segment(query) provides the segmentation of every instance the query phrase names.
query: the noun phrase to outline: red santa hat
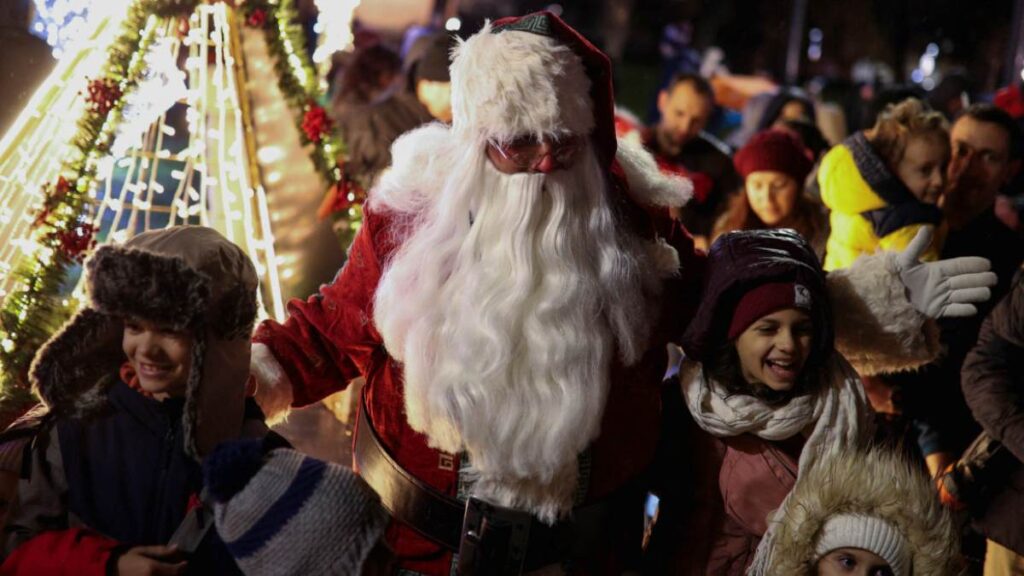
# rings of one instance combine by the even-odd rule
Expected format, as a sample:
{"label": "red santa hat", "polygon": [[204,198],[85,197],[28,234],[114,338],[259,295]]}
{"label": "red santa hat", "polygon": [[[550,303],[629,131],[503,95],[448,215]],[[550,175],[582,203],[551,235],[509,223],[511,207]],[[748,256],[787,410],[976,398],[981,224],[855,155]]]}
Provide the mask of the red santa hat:
{"label": "red santa hat", "polygon": [[[482,30],[455,47],[451,68],[452,90],[453,132],[473,141],[484,139],[501,141],[524,135],[589,134],[602,167],[607,169],[618,187],[641,206],[683,206],[692,195],[692,185],[688,179],[675,175],[661,174],[651,156],[639,146],[622,145],[616,138],[611,66],[609,58],[570,26],[550,12],[542,11],[521,17],[505,18],[486,24]],[[641,214],[633,214],[630,219],[646,219]]]}
{"label": "red santa hat", "polygon": [[515,18],[504,18],[485,25],[481,31],[456,47],[452,63],[452,126],[458,132],[467,132],[500,140],[527,134],[592,134],[601,142],[604,159],[611,160],[615,144],[611,90],[610,62],[605,55],[551,12],[542,11]]}
{"label": "red santa hat", "polygon": [[454,131],[505,141],[522,135],[592,134],[604,166],[609,164],[616,150],[610,62],[606,56],[554,14],[543,11],[516,18],[505,18],[486,24],[482,30],[455,48],[451,67],[453,122]]}

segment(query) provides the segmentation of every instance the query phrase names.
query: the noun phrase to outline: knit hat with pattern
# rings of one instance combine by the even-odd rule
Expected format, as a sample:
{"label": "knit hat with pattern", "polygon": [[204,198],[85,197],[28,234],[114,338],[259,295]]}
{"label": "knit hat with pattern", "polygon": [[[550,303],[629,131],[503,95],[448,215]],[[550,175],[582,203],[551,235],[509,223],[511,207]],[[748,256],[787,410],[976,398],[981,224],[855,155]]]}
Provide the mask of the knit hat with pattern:
{"label": "knit hat with pattern", "polygon": [[364,562],[382,535],[388,520],[377,495],[350,468],[316,459],[290,449],[275,449],[264,455],[261,441],[244,440],[222,443],[203,464],[206,484],[214,501],[214,516],[217,532],[244,573],[251,575],[308,574],[352,575],[361,573]]}

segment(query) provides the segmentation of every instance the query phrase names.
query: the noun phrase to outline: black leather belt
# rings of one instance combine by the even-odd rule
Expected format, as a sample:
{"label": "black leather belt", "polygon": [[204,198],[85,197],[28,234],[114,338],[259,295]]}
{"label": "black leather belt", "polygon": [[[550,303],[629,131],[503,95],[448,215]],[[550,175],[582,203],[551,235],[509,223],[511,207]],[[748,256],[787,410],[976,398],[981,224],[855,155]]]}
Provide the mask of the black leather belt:
{"label": "black leather belt", "polygon": [[366,389],[364,385],[360,402],[361,407],[355,440],[354,455],[357,473],[379,494],[386,509],[397,519],[411,527],[423,536],[453,551],[457,551],[461,538],[464,504],[434,489],[402,468],[387,451],[370,422],[365,399]]}
{"label": "black leather belt", "polygon": [[[525,512],[494,506],[474,498],[465,503],[438,491],[406,471],[387,451],[373,427],[368,414],[364,387],[354,450],[356,470],[380,496],[384,507],[397,519],[424,537],[460,555],[459,574],[516,574],[537,569],[575,557],[593,557],[600,547],[613,510],[612,504],[623,490],[599,502],[574,509],[569,520],[548,526]],[[487,571],[463,569],[474,562],[488,567]],[[490,558],[496,555],[503,557],[496,565]],[[638,505],[636,513],[638,518],[641,510]]]}

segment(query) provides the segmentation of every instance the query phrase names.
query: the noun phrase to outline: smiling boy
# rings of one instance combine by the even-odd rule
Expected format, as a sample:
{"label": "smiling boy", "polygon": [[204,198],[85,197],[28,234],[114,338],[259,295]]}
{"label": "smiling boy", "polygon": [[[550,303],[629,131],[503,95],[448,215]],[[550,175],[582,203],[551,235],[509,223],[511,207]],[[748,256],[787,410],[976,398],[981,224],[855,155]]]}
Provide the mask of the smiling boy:
{"label": "smiling boy", "polygon": [[199,460],[223,440],[244,437],[264,438],[266,446],[287,444],[268,431],[254,402],[246,397],[250,351],[249,336],[257,312],[257,275],[247,254],[210,228],[184,226],[137,235],[122,246],[101,246],[85,266],[90,302],[37,353],[31,372],[33,384],[49,410],[32,447],[27,476],[20,481],[18,497],[4,532],[6,560],[0,570],[5,574],[131,574],[240,573],[210,522],[201,521],[202,477]]}

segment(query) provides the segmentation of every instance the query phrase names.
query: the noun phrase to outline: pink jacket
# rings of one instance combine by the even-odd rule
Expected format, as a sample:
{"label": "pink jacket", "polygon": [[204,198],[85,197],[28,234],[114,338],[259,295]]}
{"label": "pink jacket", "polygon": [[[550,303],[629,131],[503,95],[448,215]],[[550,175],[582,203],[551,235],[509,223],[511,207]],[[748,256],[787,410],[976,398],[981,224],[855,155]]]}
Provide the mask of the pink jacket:
{"label": "pink jacket", "polygon": [[[780,505],[796,482],[798,458],[803,446],[803,437],[773,443],[748,434],[730,438],[718,438],[699,428],[684,407],[679,405],[681,432],[685,457],[672,459],[675,470],[658,470],[667,477],[656,480],[664,483],[658,521],[648,548],[648,560],[653,573],[687,575],[742,576],[753,557],[759,542],[766,529],[766,517]],[[670,405],[681,400],[666,398],[665,418],[677,416]],[[668,395],[679,393],[671,390]]]}

